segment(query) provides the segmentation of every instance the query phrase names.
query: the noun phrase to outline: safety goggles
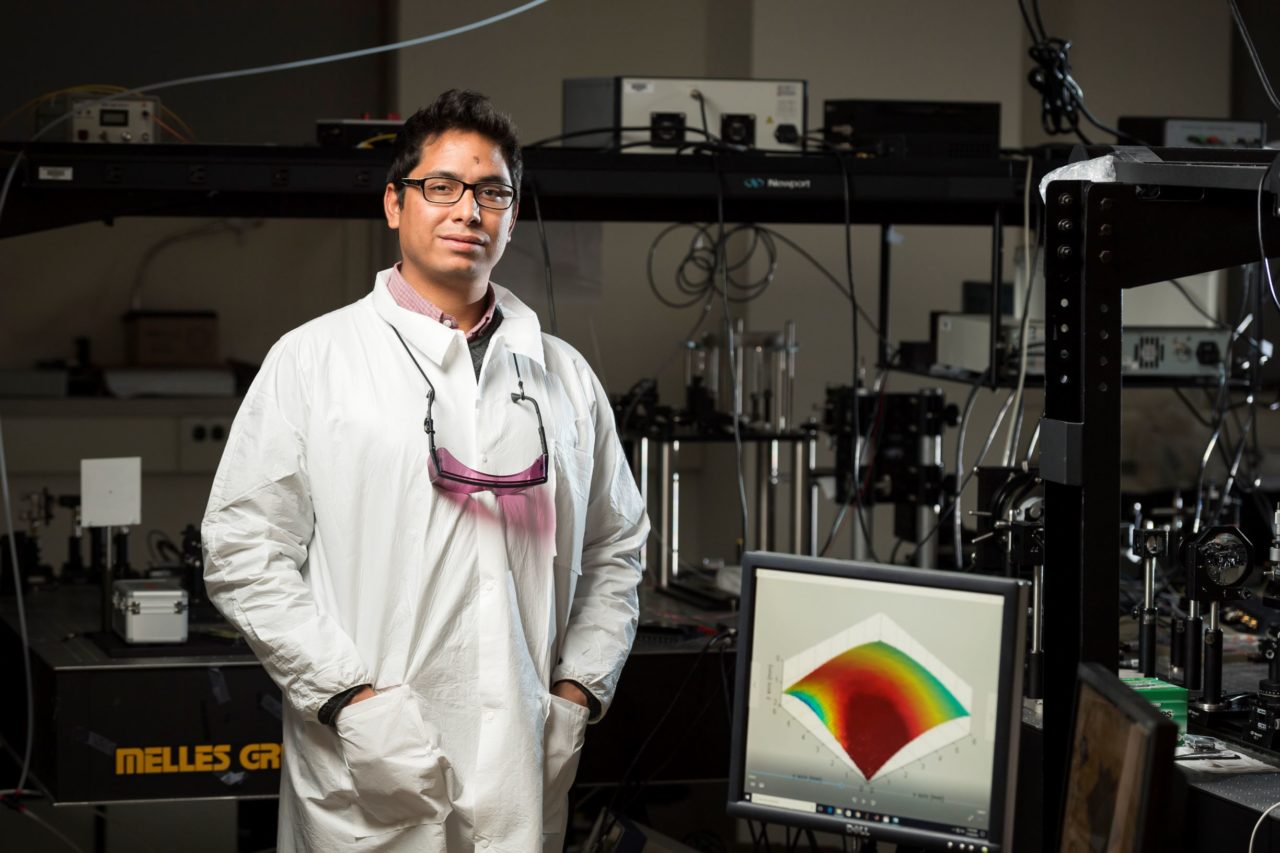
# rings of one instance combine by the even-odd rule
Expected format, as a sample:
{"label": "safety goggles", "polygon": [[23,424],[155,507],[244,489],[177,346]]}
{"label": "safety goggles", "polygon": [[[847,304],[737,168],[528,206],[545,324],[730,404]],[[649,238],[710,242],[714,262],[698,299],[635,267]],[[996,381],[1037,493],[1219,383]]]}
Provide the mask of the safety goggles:
{"label": "safety goggles", "polygon": [[440,490],[460,494],[472,494],[483,491],[490,491],[499,496],[519,494],[532,487],[545,483],[548,478],[548,454],[544,425],[537,401],[525,393],[518,360],[512,355],[519,390],[510,394],[512,402],[517,404],[526,402],[532,404],[537,419],[541,453],[538,459],[526,469],[516,474],[498,475],[484,473],[465,465],[446,449],[436,447],[433,406],[436,395],[434,387],[396,328],[392,326],[404,349],[428,386],[426,414],[423,427],[428,436],[430,453],[428,468],[431,483]]}

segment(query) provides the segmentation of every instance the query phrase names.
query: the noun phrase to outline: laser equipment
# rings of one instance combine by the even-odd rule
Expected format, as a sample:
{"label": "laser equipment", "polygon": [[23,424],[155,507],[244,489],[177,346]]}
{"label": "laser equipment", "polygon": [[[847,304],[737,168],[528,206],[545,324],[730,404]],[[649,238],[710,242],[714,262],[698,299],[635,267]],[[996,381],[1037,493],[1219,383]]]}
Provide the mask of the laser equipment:
{"label": "laser equipment", "polygon": [[667,151],[686,145],[716,140],[737,147],[803,151],[807,111],[807,84],[805,80],[641,77],[611,77],[566,79],[563,83],[562,130],[568,135],[601,128],[612,129],[596,134],[576,135],[564,140],[567,147],[613,147],[628,153]]}
{"label": "laser equipment", "polygon": [[[1232,526],[1211,526],[1182,544],[1183,560],[1187,573],[1187,597],[1202,606],[1208,603],[1208,620],[1203,635],[1203,691],[1201,699],[1193,705],[1202,712],[1210,713],[1226,709],[1222,690],[1222,632],[1220,622],[1220,603],[1249,597],[1244,587],[1252,571],[1252,545],[1239,529]],[[1191,660],[1200,654],[1198,631],[1188,631],[1188,673],[1192,672]]]}

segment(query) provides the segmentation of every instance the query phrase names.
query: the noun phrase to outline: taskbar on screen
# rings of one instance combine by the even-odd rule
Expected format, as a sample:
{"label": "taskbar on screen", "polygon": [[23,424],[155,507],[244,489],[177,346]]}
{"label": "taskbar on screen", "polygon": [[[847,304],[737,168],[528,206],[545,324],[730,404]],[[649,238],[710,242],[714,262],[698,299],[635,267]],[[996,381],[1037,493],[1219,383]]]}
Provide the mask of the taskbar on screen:
{"label": "taskbar on screen", "polygon": [[754,804],[831,817],[854,820],[869,824],[897,828],[921,830],[955,836],[955,841],[947,840],[946,849],[966,853],[990,853],[990,848],[983,843],[989,834],[981,830],[963,828],[915,819],[911,819],[858,809],[818,803],[759,793],[747,793],[743,796]]}

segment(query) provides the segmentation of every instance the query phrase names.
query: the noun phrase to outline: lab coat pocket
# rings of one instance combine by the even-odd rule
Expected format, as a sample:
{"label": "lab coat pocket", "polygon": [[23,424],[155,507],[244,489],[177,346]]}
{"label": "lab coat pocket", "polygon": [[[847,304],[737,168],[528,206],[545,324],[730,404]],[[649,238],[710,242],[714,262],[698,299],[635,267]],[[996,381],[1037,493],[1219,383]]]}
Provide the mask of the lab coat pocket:
{"label": "lab coat pocket", "polygon": [[558,659],[559,649],[583,568],[582,559],[587,512],[589,504],[593,459],[589,454],[563,442],[557,442],[555,449],[555,509],[556,513],[555,548],[553,563],[555,590],[555,633],[557,646],[553,651],[553,659]]}
{"label": "lab coat pocket", "polygon": [[567,565],[575,572],[581,572],[581,556],[587,516],[594,459],[592,455],[565,442],[556,442],[554,456],[556,480],[555,487],[556,525],[556,562]]}
{"label": "lab coat pocket", "polygon": [[569,700],[549,694],[550,705],[544,733],[543,833],[555,833],[563,831],[567,815],[567,795],[575,777],[585,737],[589,709]]}
{"label": "lab coat pocket", "polygon": [[346,763],[351,775],[358,805],[374,822],[392,827],[443,821],[452,809],[448,794],[448,776],[452,771],[449,761],[440,750],[440,734],[423,719],[415,698],[407,686],[402,685],[379,692],[376,696],[344,708],[338,715],[336,725]]}

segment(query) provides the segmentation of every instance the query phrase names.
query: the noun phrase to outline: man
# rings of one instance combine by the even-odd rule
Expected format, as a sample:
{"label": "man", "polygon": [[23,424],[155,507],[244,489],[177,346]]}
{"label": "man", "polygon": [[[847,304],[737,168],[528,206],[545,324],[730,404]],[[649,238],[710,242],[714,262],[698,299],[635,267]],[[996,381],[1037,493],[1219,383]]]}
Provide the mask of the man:
{"label": "man", "polygon": [[604,715],[632,641],[637,617],[638,553],[649,527],[600,383],[580,355],[561,340],[542,334],[533,311],[488,278],[515,228],[521,172],[519,145],[509,120],[474,92],[450,91],[409,119],[399,136],[383,199],[388,226],[399,231],[402,263],[378,274],[368,297],[289,332],[273,347],[237,415],[204,518],[205,580],[212,600],[245,637],[283,692],[285,712],[279,850],[513,851],[559,850],[585,724]]}

